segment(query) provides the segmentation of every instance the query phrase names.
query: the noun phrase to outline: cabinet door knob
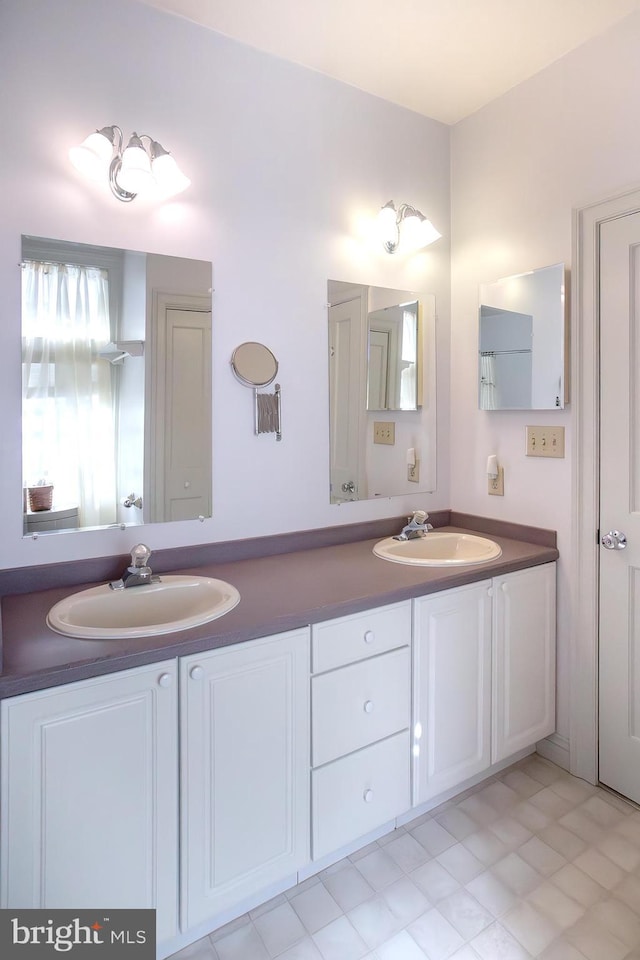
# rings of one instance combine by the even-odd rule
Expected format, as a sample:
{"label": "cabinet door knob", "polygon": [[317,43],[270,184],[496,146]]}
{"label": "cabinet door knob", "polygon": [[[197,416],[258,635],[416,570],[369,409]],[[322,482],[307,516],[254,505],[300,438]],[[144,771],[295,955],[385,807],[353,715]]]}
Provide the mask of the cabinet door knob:
{"label": "cabinet door knob", "polygon": [[364,634],[364,642],[368,644],[372,643],[373,642],[375,638],[374,633],[372,630],[366,630]]}
{"label": "cabinet door knob", "polygon": [[508,591],[508,584],[505,582],[504,581],[501,585],[501,589],[503,593],[507,593]]}
{"label": "cabinet door knob", "polygon": [[190,671],[190,677],[194,680],[199,680],[203,678],[204,674],[204,670],[201,666],[197,665],[192,667]]}
{"label": "cabinet door knob", "polygon": [[172,677],[170,673],[162,673],[158,679],[158,683],[160,687],[167,688],[171,686],[172,682]]}
{"label": "cabinet door knob", "polygon": [[366,803],[368,803],[372,802],[374,798],[374,794],[372,789],[366,789],[363,794],[363,798]]}
{"label": "cabinet door knob", "polygon": [[493,588],[491,587],[489,587],[487,591],[487,594],[489,598],[492,598],[494,593]]}
{"label": "cabinet door knob", "polygon": [[368,700],[364,702],[363,708],[365,713],[372,713],[374,709],[374,705],[373,701],[369,700]]}

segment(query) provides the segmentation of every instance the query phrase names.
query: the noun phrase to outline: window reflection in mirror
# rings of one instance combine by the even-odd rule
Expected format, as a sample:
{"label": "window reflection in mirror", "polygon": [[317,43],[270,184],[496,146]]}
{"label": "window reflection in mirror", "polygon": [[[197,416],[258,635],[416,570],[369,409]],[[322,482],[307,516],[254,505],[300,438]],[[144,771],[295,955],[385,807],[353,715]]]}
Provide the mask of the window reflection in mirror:
{"label": "window reflection in mirror", "polygon": [[484,284],[480,288],[479,329],[479,407],[484,410],[513,409],[556,409],[564,407],[566,401],[565,350],[565,269],[562,263]]}
{"label": "window reflection in mirror", "polygon": [[413,301],[370,311],[368,317],[367,410],[416,410],[418,406],[418,301]]}
{"label": "window reflection in mirror", "polygon": [[211,263],[26,236],[22,240],[23,469],[24,534],[211,516]]}
{"label": "window reflection in mirror", "polygon": [[[435,490],[436,465],[435,299],[434,295],[330,280],[328,284],[330,407],[330,502],[337,504],[349,501],[402,495]],[[413,480],[408,479],[408,459],[411,454],[418,461]],[[375,424],[381,425],[386,442],[376,439]]]}

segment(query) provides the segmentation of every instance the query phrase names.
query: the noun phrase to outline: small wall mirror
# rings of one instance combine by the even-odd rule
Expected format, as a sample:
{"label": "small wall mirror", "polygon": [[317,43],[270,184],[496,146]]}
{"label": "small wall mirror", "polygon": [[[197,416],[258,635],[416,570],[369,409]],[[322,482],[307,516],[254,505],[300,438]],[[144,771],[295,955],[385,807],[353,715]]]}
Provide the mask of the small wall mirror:
{"label": "small wall mirror", "polygon": [[245,342],[237,347],[234,351],[231,358],[231,364],[236,377],[245,385],[258,388],[267,386],[272,383],[278,373],[278,363],[273,353],[263,344],[256,342]]}
{"label": "small wall mirror", "polygon": [[368,311],[367,410],[417,410],[419,404],[418,389],[418,339],[419,335],[418,318],[418,300]]}
{"label": "small wall mirror", "polygon": [[564,264],[558,264],[480,285],[479,330],[479,408],[484,410],[535,409],[561,409],[568,401],[566,368],[566,313]]}

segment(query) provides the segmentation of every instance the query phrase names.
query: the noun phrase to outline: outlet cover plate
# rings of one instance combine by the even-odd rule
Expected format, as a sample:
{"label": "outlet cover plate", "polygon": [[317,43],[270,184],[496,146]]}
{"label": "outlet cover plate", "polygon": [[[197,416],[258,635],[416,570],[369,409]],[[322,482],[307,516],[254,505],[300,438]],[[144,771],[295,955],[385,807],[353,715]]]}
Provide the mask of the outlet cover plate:
{"label": "outlet cover plate", "polygon": [[488,477],[488,494],[491,495],[504,496],[504,467],[498,467],[498,477]]}

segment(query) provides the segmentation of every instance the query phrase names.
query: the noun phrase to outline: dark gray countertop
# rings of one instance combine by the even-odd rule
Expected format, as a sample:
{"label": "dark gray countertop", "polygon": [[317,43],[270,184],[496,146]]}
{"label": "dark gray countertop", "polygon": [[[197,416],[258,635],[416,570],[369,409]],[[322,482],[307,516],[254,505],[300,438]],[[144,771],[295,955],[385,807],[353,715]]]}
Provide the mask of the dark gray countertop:
{"label": "dark gray countertop", "polygon": [[[62,636],[46,627],[46,615],[54,603],[83,587],[65,585],[36,592],[5,596],[2,600],[3,662],[0,677],[0,698],[232,644],[450,588],[556,560],[559,554],[555,547],[505,537],[485,530],[502,547],[502,557],[486,563],[456,567],[415,567],[386,561],[373,555],[372,548],[378,538],[233,561],[201,564],[191,568],[181,566],[179,572],[211,576],[230,582],[241,592],[240,604],[222,618],[185,631],[134,640],[80,640]],[[478,532],[477,525],[472,529],[444,525],[438,529]]]}

